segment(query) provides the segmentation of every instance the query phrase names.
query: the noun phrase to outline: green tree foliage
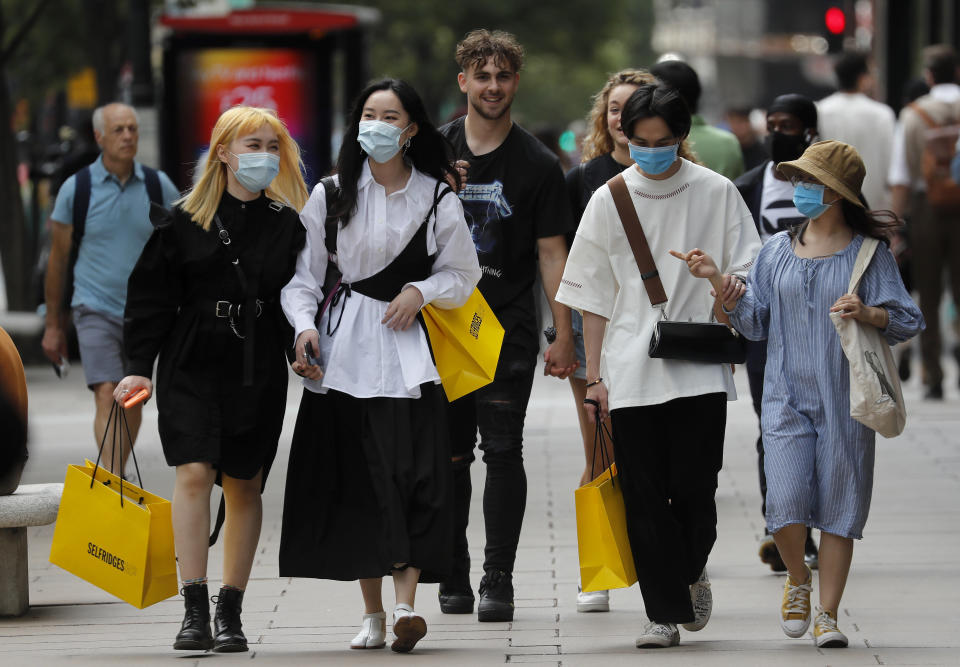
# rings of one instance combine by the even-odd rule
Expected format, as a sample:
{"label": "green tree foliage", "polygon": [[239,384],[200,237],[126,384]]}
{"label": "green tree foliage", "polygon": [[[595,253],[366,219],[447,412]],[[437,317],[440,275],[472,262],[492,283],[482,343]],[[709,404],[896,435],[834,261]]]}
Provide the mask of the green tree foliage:
{"label": "green tree foliage", "polygon": [[514,105],[514,118],[528,126],[552,125],[561,126],[588,114],[592,95],[602,86],[608,74],[626,67],[649,66],[653,55],[649,46],[653,17],[652,0],[608,0],[604,2],[585,0],[493,0],[469,3],[444,0],[370,0],[360,3],[379,8],[383,18],[371,37],[371,69],[373,76],[391,75],[409,80],[419,91],[439,123],[465,102],[455,80],[459,69],[454,60],[455,44],[469,31],[476,28],[501,29],[515,34],[526,50],[526,64],[521,76],[521,86]]}

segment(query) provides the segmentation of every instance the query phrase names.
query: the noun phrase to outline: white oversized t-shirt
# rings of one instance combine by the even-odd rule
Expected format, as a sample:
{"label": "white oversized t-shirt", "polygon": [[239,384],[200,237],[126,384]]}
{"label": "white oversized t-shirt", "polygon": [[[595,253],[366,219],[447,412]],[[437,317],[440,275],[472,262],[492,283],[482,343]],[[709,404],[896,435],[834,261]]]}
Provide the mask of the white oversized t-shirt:
{"label": "white oversized t-shirt", "polygon": [[[732,400],[737,398],[728,364],[710,364],[649,358],[648,345],[662,310],[652,307],[607,184],[596,191],[587,205],[573,243],[556,300],[577,310],[595,313],[608,319],[601,358],[601,374],[609,393],[609,409],[661,404],[676,398],[723,392]],[[667,313],[670,320],[711,321],[713,302],[708,281],[692,277],[685,263],[669,255],[669,249],[685,252],[696,247],[711,255],[723,272],[745,276],[761,246],[751,214],[732,182],[708,169],[684,160],[676,174],[665,180],[653,180],[642,175],[636,168],[627,168],[623,173],[668,298]]]}

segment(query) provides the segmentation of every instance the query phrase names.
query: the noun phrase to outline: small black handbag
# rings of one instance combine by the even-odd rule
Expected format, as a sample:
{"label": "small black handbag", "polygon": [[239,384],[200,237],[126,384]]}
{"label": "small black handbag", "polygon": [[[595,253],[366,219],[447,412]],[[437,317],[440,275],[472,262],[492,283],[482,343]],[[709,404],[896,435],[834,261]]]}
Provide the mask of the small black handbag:
{"label": "small black handbag", "polygon": [[[686,322],[663,319],[657,323],[649,345],[649,357],[708,363],[744,363],[746,356],[745,339],[731,328],[719,322]],[[632,250],[652,307],[664,306],[668,300],[639,219],[633,205],[623,175],[619,174],[608,181],[609,187],[627,238]]]}

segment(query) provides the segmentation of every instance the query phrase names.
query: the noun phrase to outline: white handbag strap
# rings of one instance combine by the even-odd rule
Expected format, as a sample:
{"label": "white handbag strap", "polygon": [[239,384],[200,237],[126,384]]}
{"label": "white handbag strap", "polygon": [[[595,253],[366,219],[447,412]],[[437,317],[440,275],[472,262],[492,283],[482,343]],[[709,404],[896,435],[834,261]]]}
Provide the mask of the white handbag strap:
{"label": "white handbag strap", "polygon": [[855,261],[850,280],[847,292],[851,294],[856,293],[861,279],[872,259],[878,246],[879,242],[877,239],[865,236]]}

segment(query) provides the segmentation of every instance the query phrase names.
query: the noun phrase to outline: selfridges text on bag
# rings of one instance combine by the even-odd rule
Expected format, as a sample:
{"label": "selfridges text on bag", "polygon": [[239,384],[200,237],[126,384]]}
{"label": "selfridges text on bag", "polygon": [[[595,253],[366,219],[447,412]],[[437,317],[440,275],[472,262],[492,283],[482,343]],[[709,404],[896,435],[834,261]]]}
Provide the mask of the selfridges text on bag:
{"label": "selfridges text on bag", "polygon": [[[49,561],[138,608],[143,608],[176,595],[178,587],[170,502],[124,480],[100,467],[98,462],[68,466],[51,548]],[[114,403],[104,436],[104,442],[111,425],[115,425],[115,452],[118,452],[120,426],[126,424],[122,409]]]}
{"label": "selfridges text on bag", "polygon": [[[906,412],[897,369],[891,349],[878,328],[851,318],[843,319],[839,312],[831,312],[830,316],[840,339],[842,347],[850,366],[850,416],[888,439],[894,437],[904,430],[906,419]],[[855,261],[847,292],[856,293],[861,279],[876,251],[879,241],[873,238],[865,237]]]}

